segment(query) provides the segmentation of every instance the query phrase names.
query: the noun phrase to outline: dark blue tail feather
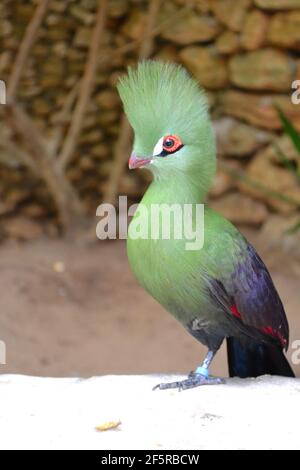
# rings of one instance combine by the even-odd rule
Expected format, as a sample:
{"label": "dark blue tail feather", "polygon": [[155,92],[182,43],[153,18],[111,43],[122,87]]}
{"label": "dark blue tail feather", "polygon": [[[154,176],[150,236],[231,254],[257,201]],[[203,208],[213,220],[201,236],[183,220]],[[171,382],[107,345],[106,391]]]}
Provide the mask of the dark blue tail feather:
{"label": "dark blue tail feather", "polygon": [[295,377],[295,376],[281,348],[276,346],[271,345],[250,340],[247,345],[243,344],[236,338],[230,337],[232,338],[227,338],[227,348],[229,371],[230,377],[238,377],[242,378],[253,377],[258,377],[265,374],[289,377]]}

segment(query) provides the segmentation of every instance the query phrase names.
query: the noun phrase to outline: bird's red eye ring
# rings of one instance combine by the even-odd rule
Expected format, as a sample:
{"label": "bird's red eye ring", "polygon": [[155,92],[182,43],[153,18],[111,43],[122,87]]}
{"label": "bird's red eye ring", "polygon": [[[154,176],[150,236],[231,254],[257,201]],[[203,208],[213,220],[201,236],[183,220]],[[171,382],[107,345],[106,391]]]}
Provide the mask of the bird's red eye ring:
{"label": "bird's red eye ring", "polygon": [[181,141],[177,136],[173,135],[167,135],[169,136],[165,136],[163,140],[163,150],[168,153],[173,153],[183,146]]}

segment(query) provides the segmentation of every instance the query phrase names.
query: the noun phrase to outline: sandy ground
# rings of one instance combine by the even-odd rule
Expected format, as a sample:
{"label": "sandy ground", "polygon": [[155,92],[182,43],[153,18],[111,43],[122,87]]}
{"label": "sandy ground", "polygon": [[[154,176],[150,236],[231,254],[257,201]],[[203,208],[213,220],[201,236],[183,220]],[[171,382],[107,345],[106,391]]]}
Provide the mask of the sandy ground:
{"label": "sandy ground", "polygon": [[[5,341],[7,349],[7,365],[0,366],[0,372],[49,376],[84,377],[107,374],[176,373],[186,373],[193,369],[202,359],[204,350],[200,344],[186,333],[184,329],[137,285],[128,268],[124,242],[100,242],[87,246],[56,240],[42,240],[29,244],[7,244],[0,247],[0,339]],[[265,256],[285,305],[291,327],[291,342],[300,338],[300,304],[299,265],[284,255],[270,253]],[[218,354],[212,369],[213,374],[227,375],[225,351]],[[300,365],[294,369],[300,377]]]}
{"label": "sandy ground", "polygon": [[[226,384],[183,391],[152,391],[152,387],[160,380],[175,380],[179,377],[137,376],[115,376],[97,377],[85,380],[37,378],[4,375],[0,377],[0,432],[1,436],[0,449],[89,449],[108,450],[114,456],[113,449],[154,449],[156,454],[165,449],[171,450],[190,449],[232,449],[237,450],[252,449],[275,450],[300,448],[299,426],[300,414],[299,402],[300,392],[300,380],[271,377],[243,380],[228,380]],[[110,421],[111,425],[119,425],[114,429],[98,432],[95,427],[106,427]],[[100,464],[101,452],[98,458]]]}

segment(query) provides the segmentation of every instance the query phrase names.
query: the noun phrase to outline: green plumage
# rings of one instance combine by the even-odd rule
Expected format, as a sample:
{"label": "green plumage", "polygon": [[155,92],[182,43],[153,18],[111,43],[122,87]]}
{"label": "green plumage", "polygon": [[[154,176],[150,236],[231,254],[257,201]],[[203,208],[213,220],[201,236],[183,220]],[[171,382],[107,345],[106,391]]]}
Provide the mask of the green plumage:
{"label": "green plumage", "polygon": [[[207,103],[204,93],[181,66],[170,64],[153,61],[145,61],[140,63],[135,71],[129,67],[128,75],[120,79],[117,87],[124,106],[125,112],[134,131],[134,144],[133,151],[138,155],[152,155],[153,149],[160,137],[170,134],[179,135],[185,144],[182,154],[189,148],[189,158],[179,158],[185,155],[175,155],[171,160],[165,159],[164,164],[158,169],[156,164],[152,165],[151,170],[155,176],[162,178],[167,177],[168,181],[173,173],[184,172],[196,177],[196,185],[202,184],[205,193],[215,171],[215,149],[211,125],[207,111]],[[195,167],[198,171],[195,176]]]}
{"label": "green plumage", "polygon": [[[128,75],[120,80],[118,88],[126,114],[134,130],[135,135],[133,151],[140,156],[151,155],[156,142],[164,135],[173,134],[178,135],[184,144],[181,151],[166,158],[161,158],[148,167],[155,177],[141,202],[150,212],[151,204],[195,204],[203,202],[215,170],[215,146],[204,93],[181,66],[151,61],[139,63],[136,70],[129,69]],[[149,293],[163,305],[180,321],[185,325],[191,322],[201,313],[202,319],[214,323],[214,316],[211,312],[206,282],[206,275],[214,276],[218,274],[221,260],[223,273],[233,270],[232,245],[232,237],[227,237],[225,231],[236,234],[234,227],[207,207],[205,213],[205,243],[203,249],[198,251],[186,251],[185,246],[186,240],[155,240],[131,239],[129,227],[128,250],[129,261],[137,279]],[[148,218],[140,222],[151,228]],[[222,250],[226,250],[227,257],[220,256]],[[219,244],[220,234],[223,234]]]}
{"label": "green plumage", "polygon": [[138,64],[137,69],[128,68],[128,75],[121,78],[117,86],[126,114],[135,133],[135,137],[145,154],[149,154],[160,136],[170,133],[179,133],[186,143],[203,143],[205,136],[204,131],[208,126],[207,102],[204,92],[200,90],[197,84],[187,73],[183,68],[177,65],[152,61],[145,61]]}
{"label": "green plumage", "polygon": [[[184,211],[184,205],[203,203],[215,172],[215,144],[204,93],[181,66],[151,61],[147,61],[139,64],[136,70],[130,68],[127,75],[119,80],[118,89],[128,118],[134,130],[134,143],[133,147],[134,161],[146,162],[153,176],[153,180],[141,202],[146,212],[137,212],[129,228],[127,247],[130,265],[139,283],[192,334],[213,352],[217,351],[225,337],[251,338],[259,341],[274,342],[286,347],[288,339],[288,327],[283,308],[269,273],[255,251],[233,225],[205,205],[204,218],[204,247],[193,252],[186,249],[186,239],[177,239],[172,235],[170,239],[134,238],[133,231],[137,224],[148,228],[148,236],[152,230],[149,215],[154,204],[179,205]],[[161,152],[160,143],[169,135],[177,137],[182,144],[174,153]],[[171,234],[178,221],[171,217]],[[196,224],[194,211],[192,218],[193,228]],[[285,359],[279,350],[284,365]],[[191,386],[189,379],[185,386]],[[270,369],[264,368],[265,374]]]}

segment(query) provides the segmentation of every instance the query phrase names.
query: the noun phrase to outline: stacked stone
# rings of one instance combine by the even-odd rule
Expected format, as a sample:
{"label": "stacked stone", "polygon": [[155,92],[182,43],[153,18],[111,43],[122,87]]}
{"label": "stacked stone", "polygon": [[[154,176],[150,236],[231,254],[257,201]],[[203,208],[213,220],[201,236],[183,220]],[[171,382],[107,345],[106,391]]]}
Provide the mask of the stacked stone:
{"label": "stacked stone", "polygon": [[[219,157],[226,164],[219,169],[211,193],[212,205],[235,222],[260,226],[272,211],[290,217],[297,211],[296,207],[284,200],[285,196],[300,202],[300,186],[293,174],[279,162],[276,147],[282,150],[294,166],[300,166],[300,160],[288,139],[282,135],[281,127],[274,104],[278,104],[300,132],[300,106],[292,103],[292,82],[300,77],[300,0],[165,0],[156,23],[162,25],[155,39],[153,57],[182,63],[207,91],[217,135]],[[113,147],[118,135],[122,110],[115,88],[117,77],[131,64],[136,63],[136,49],[122,50],[123,46],[142,37],[147,17],[147,0],[110,0],[104,43],[99,53],[99,66],[94,94],[89,106],[75,155],[67,171],[67,176],[77,189],[84,203],[92,214],[100,202],[112,168]],[[83,75],[98,0],[52,0],[23,74],[18,93],[19,100],[50,142],[58,126],[62,126],[65,133],[72,117],[72,113],[61,122],[61,110],[69,94]],[[15,218],[35,224],[40,221],[50,234],[55,233],[55,211],[45,188],[19,162],[17,157],[0,149],[0,216],[16,228]],[[37,1],[0,0],[0,79],[7,80],[26,27],[34,12]],[[136,199],[140,197],[148,181],[145,171],[124,174],[120,186],[120,192]],[[273,191],[285,195],[282,200],[260,189],[260,185],[267,186]],[[236,177],[242,171],[259,185],[251,185]]]}

